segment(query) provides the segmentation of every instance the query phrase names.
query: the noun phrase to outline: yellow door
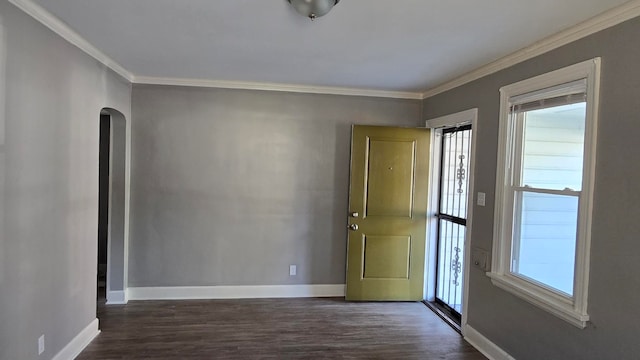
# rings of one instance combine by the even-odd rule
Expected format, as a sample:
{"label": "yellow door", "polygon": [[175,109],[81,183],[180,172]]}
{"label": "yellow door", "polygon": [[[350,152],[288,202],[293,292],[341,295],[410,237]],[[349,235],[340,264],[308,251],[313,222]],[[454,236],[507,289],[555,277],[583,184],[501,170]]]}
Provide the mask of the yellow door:
{"label": "yellow door", "polygon": [[423,296],[427,198],[429,169],[430,131],[426,129],[368,126],[354,126],[352,133],[351,172],[349,207],[349,227],[347,265],[346,300],[415,301],[422,300]]}

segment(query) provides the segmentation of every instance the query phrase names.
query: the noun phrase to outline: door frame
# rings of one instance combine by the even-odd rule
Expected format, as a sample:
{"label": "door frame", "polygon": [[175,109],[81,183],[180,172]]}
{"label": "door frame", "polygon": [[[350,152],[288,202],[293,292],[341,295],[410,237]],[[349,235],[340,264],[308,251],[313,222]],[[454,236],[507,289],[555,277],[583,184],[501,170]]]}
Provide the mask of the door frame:
{"label": "door frame", "polygon": [[462,294],[463,298],[461,326],[462,335],[464,336],[468,317],[468,309],[469,277],[471,261],[471,243],[475,192],[474,187],[478,109],[474,108],[467,110],[427,120],[426,127],[432,129],[431,138],[431,148],[428,211],[425,257],[425,275],[424,300],[433,301],[435,297],[436,287],[437,245],[437,215],[439,201],[440,171],[442,136],[442,128],[448,127],[472,124],[472,133],[470,142],[471,154],[469,165],[469,186],[467,204],[467,219],[465,239],[464,269]]}
{"label": "door frame", "polygon": [[[119,305],[128,303],[128,254],[129,238],[130,200],[131,186],[130,182],[131,166],[131,124],[122,112],[112,108],[106,107],[101,109],[100,115],[110,115],[109,168],[108,221],[107,254],[106,295],[106,305]],[[113,228],[112,223],[114,212],[120,217],[121,223],[118,229]],[[119,187],[117,191],[121,201],[114,205],[114,182],[118,182]],[[115,167],[119,168],[117,175],[113,172]],[[97,276],[95,280],[97,289]]]}

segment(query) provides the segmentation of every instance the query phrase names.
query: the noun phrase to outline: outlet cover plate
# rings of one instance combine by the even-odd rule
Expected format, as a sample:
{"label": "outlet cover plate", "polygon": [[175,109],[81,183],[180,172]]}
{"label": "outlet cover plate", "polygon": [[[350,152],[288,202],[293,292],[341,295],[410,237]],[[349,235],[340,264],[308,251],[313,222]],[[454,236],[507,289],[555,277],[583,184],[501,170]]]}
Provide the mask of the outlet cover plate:
{"label": "outlet cover plate", "polygon": [[485,272],[489,271],[489,266],[488,251],[480,248],[474,247],[472,250],[472,255],[471,262],[473,266]]}

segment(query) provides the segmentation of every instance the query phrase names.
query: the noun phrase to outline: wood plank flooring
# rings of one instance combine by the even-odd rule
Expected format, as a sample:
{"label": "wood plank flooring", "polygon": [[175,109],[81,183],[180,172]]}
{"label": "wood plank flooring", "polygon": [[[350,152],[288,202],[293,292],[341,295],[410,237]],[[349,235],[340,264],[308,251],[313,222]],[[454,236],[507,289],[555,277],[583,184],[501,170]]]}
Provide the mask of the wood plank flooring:
{"label": "wood plank flooring", "polygon": [[123,306],[99,306],[98,315],[102,332],[77,359],[325,359],[446,359],[477,360],[486,358],[467,343],[454,331],[421,303],[353,303],[333,299],[268,299],[185,301],[135,301]]}

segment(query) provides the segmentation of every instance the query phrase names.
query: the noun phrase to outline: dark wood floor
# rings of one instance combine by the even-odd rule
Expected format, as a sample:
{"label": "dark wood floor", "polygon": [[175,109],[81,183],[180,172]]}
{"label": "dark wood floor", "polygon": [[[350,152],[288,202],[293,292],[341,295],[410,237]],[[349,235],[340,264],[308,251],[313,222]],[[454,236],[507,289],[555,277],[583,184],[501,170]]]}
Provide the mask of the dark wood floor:
{"label": "dark wood floor", "polygon": [[340,299],[252,299],[248,300],[175,301],[137,301],[124,306],[99,306],[98,315],[102,332],[77,359],[449,359],[486,359],[439,318],[421,303],[350,303]]}

